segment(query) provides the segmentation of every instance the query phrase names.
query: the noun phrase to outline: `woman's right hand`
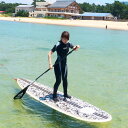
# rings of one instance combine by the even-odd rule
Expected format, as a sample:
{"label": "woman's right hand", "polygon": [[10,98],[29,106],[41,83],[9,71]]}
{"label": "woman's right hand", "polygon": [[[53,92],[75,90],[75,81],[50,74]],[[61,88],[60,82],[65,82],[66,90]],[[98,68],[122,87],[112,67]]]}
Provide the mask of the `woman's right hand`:
{"label": "woman's right hand", "polygon": [[49,64],[49,69],[53,69],[53,65],[51,64]]}

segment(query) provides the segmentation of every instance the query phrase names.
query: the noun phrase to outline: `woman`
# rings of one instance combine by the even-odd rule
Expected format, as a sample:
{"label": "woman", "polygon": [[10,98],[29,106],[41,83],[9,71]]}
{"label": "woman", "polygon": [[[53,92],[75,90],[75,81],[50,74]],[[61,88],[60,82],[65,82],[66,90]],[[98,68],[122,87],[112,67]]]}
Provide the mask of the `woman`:
{"label": "woman", "polygon": [[57,91],[59,86],[61,82],[61,77],[63,81],[64,97],[66,98],[70,98],[72,97],[68,95],[67,90],[68,83],[67,78],[67,72],[68,74],[67,67],[67,57],[65,58],[61,61],[59,60],[61,59],[65,56],[66,56],[69,51],[69,48],[74,49],[76,50],[80,48],[80,46],[79,45],[75,46],[74,46],[70,43],[69,42],[69,38],[70,36],[68,32],[66,31],[64,31],[61,36],[61,40],[55,45],[54,46],[48,54],[49,68],[51,69],[53,68],[52,61],[51,57],[54,52],[56,51],[57,53],[57,59],[55,63],[56,65],[54,67],[54,71],[56,79],[56,81],[54,85],[53,95],[53,99],[54,101],[58,101],[57,96]]}

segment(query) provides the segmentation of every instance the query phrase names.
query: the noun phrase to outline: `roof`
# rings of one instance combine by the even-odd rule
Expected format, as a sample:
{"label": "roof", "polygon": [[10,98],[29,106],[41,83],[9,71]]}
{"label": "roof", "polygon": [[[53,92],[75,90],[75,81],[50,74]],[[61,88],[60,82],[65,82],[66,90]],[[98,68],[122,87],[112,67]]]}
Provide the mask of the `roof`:
{"label": "roof", "polygon": [[47,12],[47,14],[62,14],[75,16],[80,16],[80,14],[73,13],[61,12]]}
{"label": "roof", "polygon": [[52,5],[50,3],[46,2],[36,2],[36,8],[46,8],[50,5]]}
{"label": "roof", "polygon": [[1,12],[7,12],[5,11],[0,11]]}
{"label": "roof", "polygon": [[109,13],[96,13],[86,12],[80,15],[83,16],[90,16],[101,17],[105,17],[113,14]]}
{"label": "roof", "polygon": [[66,0],[68,1],[64,0],[59,0],[57,1],[48,7],[49,8],[65,8],[75,1],[76,0],[68,0],[70,1]]}
{"label": "roof", "polygon": [[50,4],[47,2],[36,2],[36,6],[45,6]]}
{"label": "roof", "polygon": [[26,8],[33,7],[34,7],[34,5],[20,5],[16,7],[26,7],[24,8],[28,7]]}

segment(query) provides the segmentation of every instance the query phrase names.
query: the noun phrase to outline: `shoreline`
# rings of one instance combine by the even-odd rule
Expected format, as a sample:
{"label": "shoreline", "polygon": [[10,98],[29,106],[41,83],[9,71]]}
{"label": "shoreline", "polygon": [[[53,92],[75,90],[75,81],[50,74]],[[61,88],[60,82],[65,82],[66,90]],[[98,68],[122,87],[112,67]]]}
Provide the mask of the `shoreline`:
{"label": "shoreline", "polygon": [[58,25],[67,26],[85,27],[98,28],[106,29],[106,25],[107,27],[107,29],[116,30],[128,30],[128,22],[123,22],[109,21],[93,20],[69,20],[53,19],[37,18],[31,18],[15,17],[0,17],[0,20],[10,21],[21,22],[33,23],[44,24]]}

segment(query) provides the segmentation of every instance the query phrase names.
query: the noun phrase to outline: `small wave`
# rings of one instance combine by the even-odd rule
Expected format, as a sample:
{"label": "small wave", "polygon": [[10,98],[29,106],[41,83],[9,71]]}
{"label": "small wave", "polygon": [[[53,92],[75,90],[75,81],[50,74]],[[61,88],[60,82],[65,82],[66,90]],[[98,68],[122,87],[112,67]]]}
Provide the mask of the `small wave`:
{"label": "small wave", "polygon": [[50,50],[50,48],[46,48],[41,47],[37,48],[37,50],[41,50],[48,51]]}

